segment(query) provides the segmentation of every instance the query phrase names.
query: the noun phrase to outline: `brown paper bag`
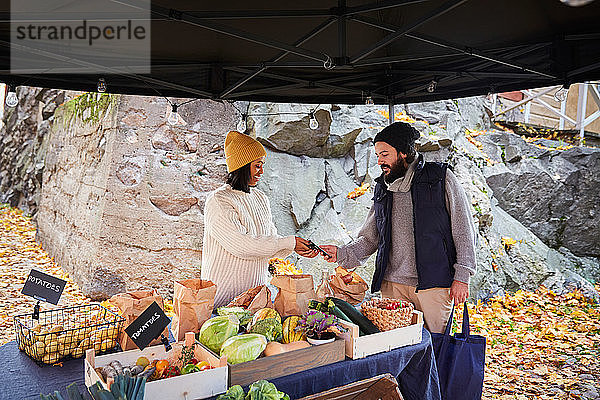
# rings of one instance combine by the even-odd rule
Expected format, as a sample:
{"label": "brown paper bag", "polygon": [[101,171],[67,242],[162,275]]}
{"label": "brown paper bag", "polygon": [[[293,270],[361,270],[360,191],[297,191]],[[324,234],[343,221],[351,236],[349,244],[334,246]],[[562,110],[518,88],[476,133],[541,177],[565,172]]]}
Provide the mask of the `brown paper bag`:
{"label": "brown paper bag", "polygon": [[[125,327],[132,323],[135,319],[141,315],[143,311],[155,301],[164,311],[164,304],[163,299],[159,293],[155,290],[147,291],[137,291],[117,294],[110,298],[108,301],[118,307],[122,316],[125,320],[124,327]],[[137,347],[127,334],[123,332],[120,339],[120,344],[123,350],[137,349]],[[160,337],[153,341],[148,345],[150,346],[161,344]],[[168,339],[168,330],[166,327],[163,333]]]}
{"label": "brown paper bag", "polygon": [[244,308],[253,313],[263,308],[273,308],[273,304],[271,300],[271,294],[269,289],[264,285],[260,285],[245,292],[233,299],[226,307],[233,307],[235,306]]}
{"label": "brown paper bag", "polygon": [[308,303],[311,299],[315,299],[316,295],[314,289],[313,279],[311,275],[276,275],[271,282],[272,284],[280,289],[274,301],[274,309],[283,317],[291,315],[300,315],[305,314],[308,310]]}
{"label": "brown paper bag", "polygon": [[198,332],[203,323],[211,317],[217,286],[212,282],[207,280],[197,279],[188,279],[174,282],[174,291],[173,306],[175,315],[172,320],[171,326],[171,330],[177,342],[183,340],[186,332]]}
{"label": "brown paper bag", "polygon": [[[354,271],[350,272],[343,268],[338,266],[336,269],[336,274],[331,277],[330,285],[334,293],[334,297],[344,300],[353,305],[358,304],[364,300],[365,294],[369,287],[367,283]],[[349,280],[349,275],[351,275],[352,280],[347,283],[343,279]]]}

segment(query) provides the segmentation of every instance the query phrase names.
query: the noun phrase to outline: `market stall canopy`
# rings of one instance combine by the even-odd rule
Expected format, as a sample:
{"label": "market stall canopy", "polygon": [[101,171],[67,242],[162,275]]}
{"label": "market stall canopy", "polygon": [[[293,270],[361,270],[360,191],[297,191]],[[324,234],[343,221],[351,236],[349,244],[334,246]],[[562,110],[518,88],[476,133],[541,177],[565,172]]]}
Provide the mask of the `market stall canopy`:
{"label": "market stall canopy", "polygon": [[[61,52],[34,52],[24,48],[12,49],[13,56],[20,51],[37,60],[46,60],[50,66],[59,61],[66,71],[73,66],[73,73],[44,70],[11,70],[10,7],[6,0],[3,12],[0,80],[12,84],[76,90],[95,91],[100,77],[106,81],[108,92],[145,95],[281,102],[362,104],[370,97],[377,103],[403,103],[429,101],[600,79],[600,0],[575,8],[556,0],[535,1],[421,0],[356,0],[284,2],[260,1],[205,1],[163,0],[152,1],[149,15],[151,39],[150,73],[134,73],[135,66],[126,64],[103,72],[83,73],[76,58],[61,57]],[[43,15],[13,15],[13,23],[20,18],[25,22],[43,22]],[[120,4],[139,8],[145,6],[141,0],[119,0]]]}

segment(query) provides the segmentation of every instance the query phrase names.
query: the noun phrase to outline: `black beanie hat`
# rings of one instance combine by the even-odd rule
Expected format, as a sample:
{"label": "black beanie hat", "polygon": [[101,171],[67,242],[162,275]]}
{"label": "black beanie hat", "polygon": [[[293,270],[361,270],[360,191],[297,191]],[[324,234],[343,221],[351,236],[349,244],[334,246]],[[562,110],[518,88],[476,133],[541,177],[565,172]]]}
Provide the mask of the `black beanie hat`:
{"label": "black beanie hat", "polygon": [[382,130],[376,135],[373,141],[374,143],[379,142],[384,142],[394,147],[397,151],[407,155],[412,155],[415,151],[415,141],[420,137],[420,133],[413,127],[407,123],[401,122],[395,122]]}

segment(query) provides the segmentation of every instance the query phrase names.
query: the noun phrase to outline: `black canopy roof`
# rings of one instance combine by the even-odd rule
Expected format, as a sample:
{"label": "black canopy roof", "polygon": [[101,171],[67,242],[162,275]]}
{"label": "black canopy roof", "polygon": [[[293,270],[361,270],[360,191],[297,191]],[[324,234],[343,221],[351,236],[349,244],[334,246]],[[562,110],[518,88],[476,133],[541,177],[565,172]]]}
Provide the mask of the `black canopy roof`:
{"label": "black canopy roof", "polygon": [[[10,74],[8,35],[10,13],[6,2],[1,27],[5,38],[0,44],[1,80],[8,83],[55,88],[94,91],[99,78],[104,77],[111,93],[240,100],[308,103],[363,103],[369,95],[377,103],[409,103],[579,82],[600,78],[600,0],[580,7],[571,7],[558,0],[378,0],[312,0],[288,2],[215,0],[207,1],[152,0],[151,29],[151,73],[142,75],[128,74]],[[120,2],[134,4],[140,0],[123,0]]]}

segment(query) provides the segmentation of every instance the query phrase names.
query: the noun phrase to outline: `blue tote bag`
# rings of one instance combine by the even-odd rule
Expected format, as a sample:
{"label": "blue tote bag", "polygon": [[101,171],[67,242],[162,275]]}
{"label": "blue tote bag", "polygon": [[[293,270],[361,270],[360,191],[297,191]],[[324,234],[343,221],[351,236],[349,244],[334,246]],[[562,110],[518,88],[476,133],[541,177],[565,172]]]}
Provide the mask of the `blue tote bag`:
{"label": "blue tote bag", "polygon": [[434,350],[438,371],[442,400],[480,400],[482,395],[485,361],[486,338],[479,335],[471,335],[467,305],[465,302],[463,316],[462,333],[455,333],[454,336],[450,335],[454,312],[454,306],[450,315],[444,334],[431,333]]}

